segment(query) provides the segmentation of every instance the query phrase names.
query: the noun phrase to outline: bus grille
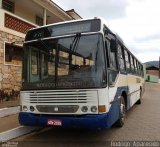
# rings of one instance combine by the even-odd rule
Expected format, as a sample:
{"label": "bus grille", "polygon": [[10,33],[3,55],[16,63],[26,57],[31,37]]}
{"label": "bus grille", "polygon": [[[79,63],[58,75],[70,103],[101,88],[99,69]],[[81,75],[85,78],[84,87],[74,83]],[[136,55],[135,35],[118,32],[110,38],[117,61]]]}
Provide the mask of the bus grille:
{"label": "bus grille", "polygon": [[39,112],[52,113],[73,113],[77,112],[77,111],[79,107],[79,106],[74,105],[76,106],[73,105],[69,106],[64,106],[58,105],[54,106],[50,105],[37,105],[36,107]]}
{"label": "bus grille", "polygon": [[96,90],[71,90],[73,91],[65,90],[67,91],[62,90],[56,91],[51,90],[47,90],[45,91],[25,91],[20,93],[23,94],[25,98],[25,100],[24,98],[25,103],[38,104],[49,104],[70,105],[74,104],[73,105],[86,103],[97,104],[98,101],[97,92]]}

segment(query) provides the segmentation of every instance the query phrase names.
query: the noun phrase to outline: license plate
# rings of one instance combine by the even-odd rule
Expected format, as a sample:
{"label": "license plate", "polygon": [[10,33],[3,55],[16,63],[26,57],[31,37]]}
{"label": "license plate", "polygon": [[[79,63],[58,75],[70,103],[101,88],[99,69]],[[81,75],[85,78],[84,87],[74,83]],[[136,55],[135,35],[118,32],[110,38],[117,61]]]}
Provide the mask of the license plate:
{"label": "license plate", "polygon": [[61,120],[49,119],[48,120],[47,125],[52,126],[62,126],[62,121]]}

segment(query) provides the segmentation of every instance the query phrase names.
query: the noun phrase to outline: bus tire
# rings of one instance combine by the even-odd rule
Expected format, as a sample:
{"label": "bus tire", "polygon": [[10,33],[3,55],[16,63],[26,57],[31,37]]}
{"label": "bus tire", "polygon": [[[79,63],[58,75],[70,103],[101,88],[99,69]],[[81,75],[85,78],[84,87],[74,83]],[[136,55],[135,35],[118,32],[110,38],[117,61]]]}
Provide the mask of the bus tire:
{"label": "bus tire", "polygon": [[140,88],[140,97],[136,103],[137,104],[141,104],[142,98],[142,90]]}
{"label": "bus tire", "polygon": [[120,98],[119,111],[120,116],[119,117],[118,121],[115,123],[116,127],[123,127],[125,121],[126,113],[126,107],[125,103],[124,98],[122,95]]}

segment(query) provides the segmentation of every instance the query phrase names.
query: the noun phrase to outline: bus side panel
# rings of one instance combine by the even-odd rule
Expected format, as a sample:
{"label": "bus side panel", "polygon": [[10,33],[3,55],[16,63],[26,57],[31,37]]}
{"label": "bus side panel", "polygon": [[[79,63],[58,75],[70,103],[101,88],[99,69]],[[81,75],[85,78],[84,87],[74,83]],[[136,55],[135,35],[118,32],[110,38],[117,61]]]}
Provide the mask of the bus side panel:
{"label": "bus side panel", "polygon": [[129,100],[129,104],[128,105],[130,109],[137,101],[140,97],[139,98],[140,92],[140,87],[138,81],[137,82],[138,77],[137,76],[128,74],[127,79],[129,91],[129,94],[128,92],[129,98],[128,96]]}

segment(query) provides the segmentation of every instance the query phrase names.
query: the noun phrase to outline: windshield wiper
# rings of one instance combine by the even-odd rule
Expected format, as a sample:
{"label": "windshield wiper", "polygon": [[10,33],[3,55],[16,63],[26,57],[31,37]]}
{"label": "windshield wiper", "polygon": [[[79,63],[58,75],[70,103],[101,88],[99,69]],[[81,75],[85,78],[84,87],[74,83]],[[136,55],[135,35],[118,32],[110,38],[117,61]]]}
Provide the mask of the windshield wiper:
{"label": "windshield wiper", "polygon": [[73,41],[70,45],[70,49],[68,50],[70,50],[69,55],[69,67],[71,70],[72,60],[72,55],[75,51],[76,53],[76,51],[78,47],[79,41],[80,41],[81,33],[77,33],[76,36],[75,36]]}
{"label": "windshield wiper", "polygon": [[81,34],[82,33],[80,33],[76,34],[76,36],[74,38],[73,42],[72,42],[70,50],[72,50],[73,53],[76,51],[80,40]]}

